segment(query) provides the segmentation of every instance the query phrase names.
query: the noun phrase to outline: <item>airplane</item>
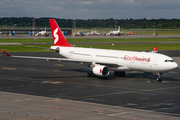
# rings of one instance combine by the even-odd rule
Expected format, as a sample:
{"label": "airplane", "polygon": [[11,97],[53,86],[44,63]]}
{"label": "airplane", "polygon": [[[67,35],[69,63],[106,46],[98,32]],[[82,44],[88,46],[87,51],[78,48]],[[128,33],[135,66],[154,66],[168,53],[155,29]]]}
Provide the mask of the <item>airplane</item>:
{"label": "airplane", "polygon": [[118,31],[111,31],[105,35],[108,35],[106,36],[113,35],[118,35],[118,37],[121,33],[120,32],[120,25],[118,28]]}
{"label": "airplane", "polygon": [[35,36],[40,36],[38,35],[42,36],[46,36],[50,35],[46,32],[46,28],[45,26],[45,31],[42,31],[35,34]]}
{"label": "airplane", "polygon": [[55,51],[59,54],[65,57],[66,58],[56,58],[44,57],[22,56],[15,56],[11,55],[4,50],[2,50],[7,56],[21,58],[28,58],[39,59],[52,60],[65,61],[74,62],[78,62],[87,66],[90,68],[90,72],[87,73],[87,76],[90,77],[92,76],[105,77],[109,75],[110,71],[114,71],[114,75],[117,76],[125,76],[125,71],[138,71],[150,73],[157,73],[158,77],[157,78],[158,81],[162,81],[161,75],[165,72],[171,71],[177,68],[178,64],[170,57],[159,53],[157,53],[157,47],[155,46],[153,51],[149,52],[128,51],[122,50],[114,50],[100,49],[88,48],[74,47],[70,44],[68,42],[65,38],[60,29],[55,19],[49,19],[50,24],[51,28],[54,45],[46,49],[50,49]]}
{"label": "airplane", "polygon": [[84,36],[84,33],[82,31],[78,31],[75,35],[74,33],[74,36]]}
{"label": "airplane", "polygon": [[85,34],[87,35],[99,35],[101,34],[97,32],[95,28],[95,31],[92,31]]}

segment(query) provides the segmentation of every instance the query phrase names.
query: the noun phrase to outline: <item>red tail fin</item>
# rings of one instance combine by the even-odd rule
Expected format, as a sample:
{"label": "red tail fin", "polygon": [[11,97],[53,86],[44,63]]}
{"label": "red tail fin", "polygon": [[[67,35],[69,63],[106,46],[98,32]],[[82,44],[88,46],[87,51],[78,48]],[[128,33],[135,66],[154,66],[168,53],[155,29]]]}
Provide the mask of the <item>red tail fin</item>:
{"label": "red tail fin", "polygon": [[56,19],[49,19],[50,24],[51,28],[51,30],[53,38],[54,45],[57,46],[68,47],[72,47],[67,41],[61,31],[58,25],[55,20]]}

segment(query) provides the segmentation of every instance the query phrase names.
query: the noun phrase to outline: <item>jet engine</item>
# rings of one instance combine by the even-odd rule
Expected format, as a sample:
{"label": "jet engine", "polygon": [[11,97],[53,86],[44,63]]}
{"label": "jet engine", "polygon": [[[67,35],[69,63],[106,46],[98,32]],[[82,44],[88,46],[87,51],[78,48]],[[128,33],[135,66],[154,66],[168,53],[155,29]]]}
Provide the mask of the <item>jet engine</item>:
{"label": "jet engine", "polygon": [[92,72],[97,76],[101,76],[105,77],[109,75],[109,68],[105,66],[97,65],[96,65],[92,68]]}

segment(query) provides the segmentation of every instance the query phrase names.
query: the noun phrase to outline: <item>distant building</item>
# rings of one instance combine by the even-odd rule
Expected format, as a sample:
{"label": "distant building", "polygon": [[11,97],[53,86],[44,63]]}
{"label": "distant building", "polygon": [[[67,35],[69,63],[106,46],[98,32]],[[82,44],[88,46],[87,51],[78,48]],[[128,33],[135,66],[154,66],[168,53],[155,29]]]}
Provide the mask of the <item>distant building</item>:
{"label": "distant building", "polygon": [[[2,34],[9,34],[11,30],[12,31],[15,31],[17,35],[18,34],[27,34],[31,33],[29,32],[34,30],[33,29],[0,29],[0,32],[2,32]],[[61,29],[64,33],[64,35],[72,35],[72,29]],[[38,28],[34,29],[35,34],[36,33],[44,30],[44,27],[43,29],[41,28]],[[47,32],[51,34],[51,29],[50,28],[45,30],[47,31]]]}

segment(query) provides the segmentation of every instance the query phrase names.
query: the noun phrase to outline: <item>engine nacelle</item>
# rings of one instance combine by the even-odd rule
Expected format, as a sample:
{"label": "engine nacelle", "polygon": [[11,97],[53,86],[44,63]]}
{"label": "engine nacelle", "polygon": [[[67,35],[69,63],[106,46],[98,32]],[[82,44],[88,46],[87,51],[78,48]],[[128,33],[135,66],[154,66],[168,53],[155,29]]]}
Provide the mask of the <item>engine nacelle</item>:
{"label": "engine nacelle", "polygon": [[109,68],[105,66],[97,65],[93,67],[92,72],[97,76],[101,76],[105,77],[109,75]]}

